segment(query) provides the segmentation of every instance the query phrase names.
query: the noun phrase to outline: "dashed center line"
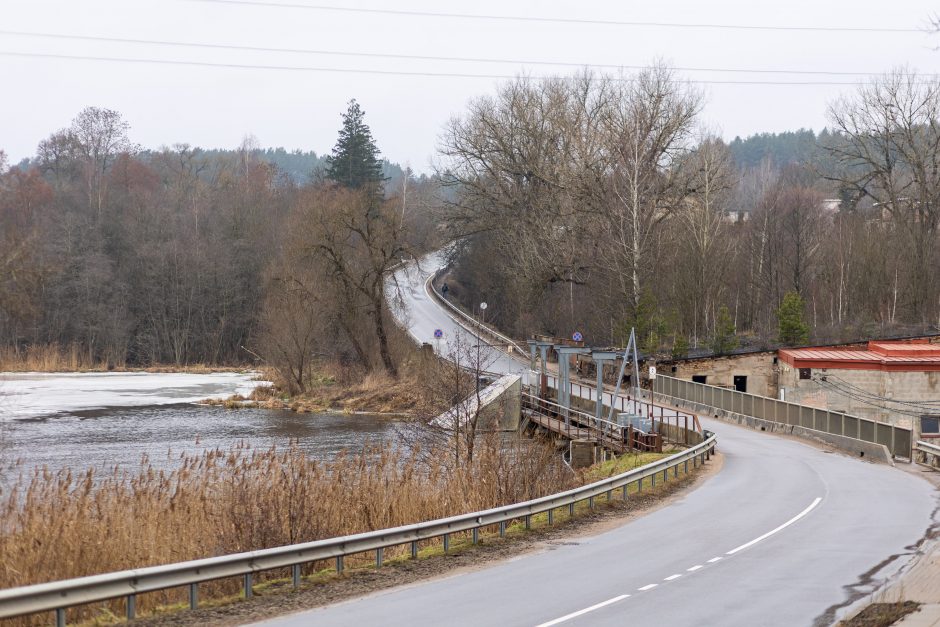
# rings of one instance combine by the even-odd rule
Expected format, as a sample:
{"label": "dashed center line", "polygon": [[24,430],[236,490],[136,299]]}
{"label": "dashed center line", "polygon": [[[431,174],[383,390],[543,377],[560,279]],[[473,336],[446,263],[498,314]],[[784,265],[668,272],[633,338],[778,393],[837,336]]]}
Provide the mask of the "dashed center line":
{"label": "dashed center line", "polygon": [[[791,519],[774,529],[754,539],[727,552],[725,556],[731,556],[754,545],[788,527],[807,515],[811,511],[821,502],[822,498],[818,496],[808,507]],[[586,608],[538,625],[535,627],[551,627],[596,610],[618,602],[629,597],[629,594],[623,594]],[[660,584],[652,583],[636,589],[641,592],[655,589]],[[685,569],[689,574],[704,568],[704,564],[698,564]],[[673,581],[683,576],[680,572],[667,577],[662,581]],[[710,559],[705,563],[713,564],[722,560],[723,556],[717,556]]]}
{"label": "dashed center line", "polygon": [[607,600],[584,609],[538,625],[537,627],[550,627],[596,610],[620,601],[629,597],[629,594],[624,594]]}

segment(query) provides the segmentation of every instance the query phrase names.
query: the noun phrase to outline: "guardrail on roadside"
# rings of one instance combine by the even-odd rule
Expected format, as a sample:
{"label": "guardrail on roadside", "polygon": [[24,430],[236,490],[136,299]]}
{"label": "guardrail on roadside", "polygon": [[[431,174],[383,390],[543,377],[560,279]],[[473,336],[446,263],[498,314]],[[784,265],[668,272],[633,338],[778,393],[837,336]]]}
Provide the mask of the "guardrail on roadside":
{"label": "guardrail on roadside", "polygon": [[714,451],[717,442],[715,434],[706,432],[704,441],[688,449],[648,465],[582,487],[516,504],[410,525],[293,545],[152,567],[129,570],[16,588],[0,590],[0,619],[55,610],[57,626],[65,626],[66,608],[125,597],[128,620],[135,617],[136,594],[189,586],[190,608],[198,607],[198,584],[228,577],[243,577],[244,596],[251,597],[253,574],[273,569],[291,568],[294,587],[299,586],[302,564],[335,558],[337,571],[342,571],[344,556],[375,551],[376,566],[382,566],[384,549],[410,543],[411,558],[417,558],[418,541],[441,537],[446,553],[451,534],[472,531],[475,539],[479,528],[498,525],[500,534],[504,535],[508,522],[522,519],[528,529],[533,515],[547,512],[548,524],[553,524],[555,510],[566,506],[572,514],[577,503],[587,500],[593,507],[593,500],[604,493],[610,501],[615,490],[622,489],[622,498],[626,499],[629,485],[636,483],[641,491],[646,478],[654,485],[659,473],[666,482],[670,469],[677,478],[679,466],[684,464],[687,473],[690,460],[694,467],[708,460]]}
{"label": "guardrail on roadside", "polygon": [[477,320],[449,301],[434,287],[433,282],[437,276],[441,269],[431,275],[426,282],[426,290],[452,312],[459,316],[462,320],[469,323],[483,332],[497,339],[501,344],[505,344],[519,352],[522,359],[526,359],[527,351],[514,341],[514,340]]}
{"label": "guardrail on roadside", "polygon": [[893,457],[910,460],[912,456],[913,435],[912,430],[843,413],[798,404],[657,374],[653,384],[654,393],[775,423],[788,425],[886,446]]}
{"label": "guardrail on roadside", "polygon": [[935,445],[924,441],[916,441],[914,449],[914,461],[918,463],[926,465],[933,468],[940,468],[940,446]]}

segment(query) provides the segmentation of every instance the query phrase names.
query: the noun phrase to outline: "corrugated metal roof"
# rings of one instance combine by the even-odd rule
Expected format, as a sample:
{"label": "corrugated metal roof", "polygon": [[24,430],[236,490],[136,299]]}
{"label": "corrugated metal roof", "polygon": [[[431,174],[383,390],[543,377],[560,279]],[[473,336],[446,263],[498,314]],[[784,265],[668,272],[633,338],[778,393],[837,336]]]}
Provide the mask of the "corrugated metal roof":
{"label": "corrugated metal roof", "polygon": [[829,348],[782,349],[779,353],[781,359],[795,367],[837,367],[842,364],[850,367],[880,369],[884,367],[913,370],[926,369],[933,370],[940,366],[940,344],[871,342],[868,350],[844,350]]}

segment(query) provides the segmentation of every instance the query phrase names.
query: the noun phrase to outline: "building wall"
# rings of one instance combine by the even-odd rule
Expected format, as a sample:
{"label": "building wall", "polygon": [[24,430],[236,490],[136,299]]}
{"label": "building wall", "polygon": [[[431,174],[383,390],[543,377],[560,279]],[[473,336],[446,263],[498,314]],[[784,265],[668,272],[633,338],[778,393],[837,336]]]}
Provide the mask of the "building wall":
{"label": "building wall", "polygon": [[665,362],[658,366],[659,371],[668,376],[689,380],[695,375],[705,375],[707,385],[734,388],[734,377],[738,375],[747,377],[746,388],[747,393],[773,397],[777,397],[777,373],[776,352],[763,352],[751,354]]}
{"label": "building wall", "polygon": [[[812,369],[812,376],[827,376],[830,383],[843,389],[848,385],[860,388],[876,396],[916,401],[940,401],[940,372],[917,372],[828,369]],[[888,411],[832,390],[816,381],[799,379],[799,370],[786,364],[780,364],[780,385],[787,401],[833,410],[913,429],[916,437],[920,437],[919,420],[909,415]]]}

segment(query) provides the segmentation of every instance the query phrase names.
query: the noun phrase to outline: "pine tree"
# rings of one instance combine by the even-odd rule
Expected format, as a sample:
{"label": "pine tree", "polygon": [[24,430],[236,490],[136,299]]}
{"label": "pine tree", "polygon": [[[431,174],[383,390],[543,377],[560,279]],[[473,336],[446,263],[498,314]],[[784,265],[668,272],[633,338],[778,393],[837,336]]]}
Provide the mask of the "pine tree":
{"label": "pine tree", "polygon": [[784,345],[796,345],[807,344],[809,340],[809,327],[803,318],[805,303],[801,296],[796,291],[790,291],[785,295],[781,304],[777,311],[779,340]]}
{"label": "pine tree", "polygon": [[711,348],[715,354],[720,354],[728,353],[738,347],[738,340],[736,336],[734,322],[727,307],[723,305],[720,308],[717,315],[714,335],[711,342]]}
{"label": "pine tree", "polygon": [[369,128],[363,121],[365,113],[354,98],[349,103],[347,111],[343,115],[343,125],[339,132],[338,139],[331,156],[327,157],[327,167],[326,174],[328,178],[346,187],[357,189],[374,184],[379,190],[384,179],[382,175],[382,167],[378,158],[379,154]]}

